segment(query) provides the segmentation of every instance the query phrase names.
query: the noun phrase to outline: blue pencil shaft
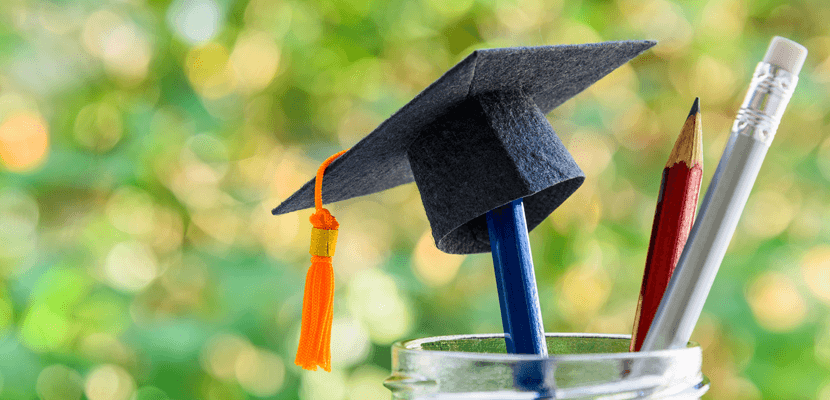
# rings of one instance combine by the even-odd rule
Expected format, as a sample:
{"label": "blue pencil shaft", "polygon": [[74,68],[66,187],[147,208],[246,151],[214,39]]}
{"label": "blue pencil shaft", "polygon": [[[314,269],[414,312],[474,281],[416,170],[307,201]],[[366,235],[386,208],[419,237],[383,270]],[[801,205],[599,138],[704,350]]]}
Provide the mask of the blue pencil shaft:
{"label": "blue pencil shaft", "polygon": [[488,212],[486,216],[491,244],[491,248],[507,349],[508,353],[547,355],[547,350],[539,300],[531,254],[527,226],[522,199],[518,199],[502,207]]}

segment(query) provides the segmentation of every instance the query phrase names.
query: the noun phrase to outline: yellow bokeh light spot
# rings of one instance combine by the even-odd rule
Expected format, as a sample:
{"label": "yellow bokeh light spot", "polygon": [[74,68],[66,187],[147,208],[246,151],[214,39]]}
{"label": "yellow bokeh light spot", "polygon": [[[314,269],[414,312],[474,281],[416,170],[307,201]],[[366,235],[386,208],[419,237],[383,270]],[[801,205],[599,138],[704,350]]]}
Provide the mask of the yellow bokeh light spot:
{"label": "yellow bokeh light spot", "polygon": [[91,14],[85,21],[81,35],[81,41],[87,51],[91,54],[98,57],[103,57],[105,52],[105,42],[109,34],[123,23],[123,18],[113,12],[106,10],[100,10]]}
{"label": "yellow bokeh light spot", "polygon": [[731,97],[736,88],[736,82],[734,68],[714,58],[707,56],[702,56],[695,66],[691,75],[691,88],[694,93],[706,93],[707,103],[713,106],[725,101]]}
{"label": "yellow bokeh light spot", "polygon": [[373,342],[382,345],[388,345],[406,335],[411,329],[414,322],[411,307],[400,292],[394,280],[388,275],[376,269],[367,269],[356,274],[348,286],[347,303],[351,312],[365,324]]}
{"label": "yellow bokeh light spot", "polygon": [[623,188],[613,192],[614,201],[605,204],[605,210],[607,213],[607,218],[617,221],[621,221],[630,216],[633,211],[635,206],[640,199],[641,194],[637,191],[629,181],[622,177],[617,176],[617,185]]}
{"label": "yellow bokeh light spot", "polygon": [[595,177],[605,170],[611,162],[612,158],[612,151],[616,150],[613,145],[609,143],[605,136],[589,131],[582,130],[573,134],[568,142],[568,148],[579,160],[580,167],[588,177]]}
{"label": "yellow bokeh light spot", "polygon": [[135,361],[135,355],[132,350],[118,340],[114,335],[107,333],[93,333],[80,340],[78,351],[86,358],[93,360],[106,361],[121,364],[129,363]]}
{"label": "yellow bokeh light spot", "polygon": [[363,325],[357,320],[350,318],[335,318],[332,324],[331,351],[332,364],[342,368],[358,364],[365,360],[369,355],[371,351],[371,344],[368,333]]}
{"label": "yellow bokeh light spot", "polygon": [[383,382],[389,375],[387,371],[371,365],[358,367],[350,376],[348,386],[349,400],[385,400],[389,399],[389,390],[383,386]]}
{"label": "yellow bokeh light spot", "polygon": [[721,334],[722,330],[720,322],[715,316],[704,311],[701,315],[692,335],[691,340],[698,343],[703,350],[705,351],[716,342]]}
{"label": "yellow bokeh light spot", "polygon": [[144,79],[148,73],[152,52],[151,44],[147,34],[138,26],[127,18],[108,10],[99,10],[89,16],[84,23],[81,35],[81,41],[86,50],[91,54],[101,59],[104,63],[105,70],[112,75],[121,78],[128,83],[137,83]]}
{"label": "yellow bokeh light spot", "polygon": [[265,201],[252,212],[249,218],[251,228],[268,255],[274,259],[293,262],[308,261],[308,246],[311,228],[311,224],[306,221],[301,221],[300,213],[290,213],[282,215],[277,218],[262,218],[263,215],[270,215],[271,205],[279,203],[283,198],[275,198],[270,201]]}
{"label": "yellow bokeh light spot", "polygon": [[141,242],[130,241],[114,245],[106,257],[104,268],[104,274],[107,280],[113,287],[128,292],[136,292],[144,288],[152,282],[160,273],[158,262],[155,255],[150,248]]}
{"label": "yellow bokeh light spot", "polygon": [[279,67],[280,55],[280,50],[268,34],[261,32],[241,34],[230,57],[231,62],[239,80],[240,86],[248,92],[254,92],[264,89],[274,78]]}
{"label": "yellow bokeh light spot", "polygon": [[576,322],[583,322],[590,321],[607,301],[611,287],[611,283],[605,273],[598,268],[585,265],[577,265],[569,269],[562,278],[559,285],[561,295],[558,300],[563,312]]}
{"label": "yellow bokeh light spot", "polygon": [[276,163],[273,169],[273,197],[281,199],[285,199],[312,177],[313,177],[318,164],[296,150],[290,149],[276,152],[270,156]]}
{"label": "yellow bokeh light spot", "polygon": [[640,85],[633,67],[629,64],[625,64],[614,71],[588,88],[589,91],[597,96],[597,100],[601,102],[604,106],[620,111],[628,112],[631,105],[639,100],[635,92]]}
{"label": "yellow bokeh light spot", "polygon": [[222,333],[217,335],[210,339],[203,350],[201,359],[203,368],[213,375],[221,380],[228,381],[235,379],[237,361],[241,353],[253,347],[246,338],[233,334]]}
{"label": "yellow bokeh light spot", "polygon": [[91,372],[87,378],[85,386],[85,394],[89,400],[127,400],[131,398],[135,389],[135,383],[132,377],[120,366],[108,364],[100,367]]}
{"label": "yellow bokeh light spot", "polygon": [[344,113],[337,126],[337,133],[340,144],[344,147],[351,147],[363,138],[367,132],[373,131],[383,120],[383,118],[369,110],[363,109],[359,107],[354,108]]}
{"label": "yellow bokeh light spot", "polygon": [[794,215],[793,220],[788,228],[790,242],[805,241],[811,240],[820,234],[824,220],[823,215],[825,206],[823,202],[817,198],[812,198],[808,197],[798,212]]}
{"label": "yellow bokeh light spot", "polygon": [[[380,249],[372,234],[361,228],[353,228],[355,229],[343,230],[339,236],[337,250],[333,258],[333,268],[338,277],[348,278],[364,270],[379,267],[384,260],[383,255]],[[348,218],[342,218],[343,221],[348,221]]]}
{"label": "yellow bokeh light spot", "polygon": [[822,245],[814,248],[809,251],[803,256],[801,264],[801,273],[805,283],[814,295],[827,304],[830,304],[830,246],[826,245]]}
{"label": "yellow bokeh light spot", "polygon": [[125,186],[116,190],[111,196],[106,205],[105,212],[111,224],[121,231],[135,235],[142,235],[150,232],[153,228],[154,208],[152,196],[137,188],[130,186]]}
{"label": "yellow bokeh light spot", "polygon": [[562,19],[561,24],[557,24],[557,27],[553,29],[546,39],[548,42],[555,43],[592,43],[602,41],[602,37],[596,30],[589,26],[569,19]]}
{"label": "yellow bokeh light spot", "polygon": [[702,12],[697,32],[703,35],[720,40],[725,37],[739,37],[743,31],[746,20],[747,8],[746,2],[739,0],[720,0],[707,3]]}
{"label": "yellow bokeh light spot", "polygon": [[773,237],[782,233],[789,225],[795,214],[795,206],[782,193],[773,190],[770,190],[757,193],[750,198],[747,204],[743,215],[747,216],[742,221],[742,227],[745,234],[758,238],[764,239]]}
{"label": "yellow bokeh light spot", "polygon": [[[550,13],[548,9],[543,9],[543,2],[540,0],[523,0],[513,4],[505,4],[509,2],[499,2],[496,11],[496,17],[501,24],[511,32],[518,33],[527,32],[537,30],[542,22],[543,17],[549,17]],[[568,40],[561,43],[571,43]],[[544,2],[546,6],[549,2]]]}
{"label": "yellow bokeh light spot", "polygon": [[308,371],[303,371],[301,388],[299,392],[300,399],[305,400],[345,400],[347,393],[347,381],[344,371],[337,369],[332,369],[331,373],[324,373]]}
{"label": "yellow bokeh light spot", "polygon": [[[729,115],[717,111],[713,112],[707,112],[703,117],[706,131],[715,133],[706,137],[706,142],[703,142],[704,160],[719,160],[721,157],[730,135],[731,127],[734,121],[734,115]],[[715,172],[707,170],[705,165],[704,173],[707,177],[712,175]],[[683,76],[678,76],[678,79],[683,79]],[[712,171],[716,168],[710,168]]]}
{"label": "yellow bokeh light spot", "polygon": [[49,145],[49,136],[46,122],[38,115],[29,113],[20,113],[10,116],[0,124],[0,162],[10,170],[18,172],[28,171],[40,165],[46,158]]}
{"label": "yellow bokeh light spot", "polygon": [[618,312],[607,312],[596,316],[588,323],[584,329],[586,332],[603,333],[607,333],[611,334],[615,333],[624,332],[630,330],[634,316],[634,311],[636,307],[636,304],[632,304],[631,306],[625,309],[619,309]]}
{"label": "yellow bokeh light spot", "polygon": [[236,377],[241,386],[248,392],[258,397],[267,397],[272,396],[280,390],[285,380],[285,366],[281,359],[275,354],[269,351],[247,347],[242,350],[236,360],[235,365],[235,369]]}
{"label": "yellow bokeh light spot", "polygon": [[599,190],[596,185],[596,181],[587,182],[557,209],[557,215],[553,218],[549,219],[557,231],[562,232],[566,232],[569,227],[574,226],[581,232],[587,233],[591,233],[599,226],[599,222],[602,218],[603,204],[599,194]]}
{"label": "yellow bokeh light spot", "polygon": [[714,378],[719,382],[717,389],[710,392],[711,398],[726,399],[757,400],[763,399],[761,393],[755,384],[751,381],[743,377],[737,376],[734,373],[724,374],[718,378]]}
{"label": "yellow bokeh light spot", "polygon": [[645,33],[645,37],[656,40],[661,44],[650,50],[659,56],[664,57],[677,52],[690,44],[693,31],[692,26],[684,16],[683,10],[679,5],[663,0],[651,0],[647,1],[633,0],[618,1],[620,12],[625,16],[629,26]]}
{"label": "yellow bokeh light spot", "polygon": [[204,46],[191,49],[186,58],[185,67],[188,77],[195,90],[208,99],[217,99],[229,94],[235,89],[237,83],[236,76],[229,63],[230,56],[226,48],[220,44],[210,43]]}
{"label": "yellow bokeh light spot", "polygon": [[413,256],[413,265],[416,276],[420,280],[426,284],[435,287],[445,285],[453,280],[465,258],[464,256],[447,254],[441,251],[435,246],[434,241],[430,232],[425,232],[416,245]]}
{"label": "yellow bokeh light spot", "polygon": [[215,208],[215,209],[193,212],[191,216],[194,225],[220,244],[225,245],[231,245],[236,241],[240,230],[243,224],[242,219],[229,209],[225,208]]}
{"label": "yellow bokeh light spot", "polygon": [[754,315],[759,324],[771,331],[782,332],[790,331],[798,326],[803,322],[807,312],[807,307],[806,303],[790,278],[780,273],[768,272],[755,279],[749,286],[746,294],[747,300]]}
{"label": "yellow bokeh light spot", "polygon": [[152,244],[154,248],[159,254],[163,254],[171,252],[179,248],[182,244],[184,232],[184,224],[181,216],[175,209],[164,207],[159,207],[154,209],[154,223],[152,231],[150,233],[152,237]]}

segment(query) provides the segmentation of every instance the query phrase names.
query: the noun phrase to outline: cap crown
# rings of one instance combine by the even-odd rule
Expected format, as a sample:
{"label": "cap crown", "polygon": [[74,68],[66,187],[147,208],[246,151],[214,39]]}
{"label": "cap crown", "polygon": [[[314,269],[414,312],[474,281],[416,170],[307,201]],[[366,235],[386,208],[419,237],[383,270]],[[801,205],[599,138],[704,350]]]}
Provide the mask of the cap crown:
{"label": "cap crown", "polygon": [[519,91],[483,93],[470,97],[448,111],[431,124],[426,134],[419,136],[409,148],[407,155],[438,248],[445,252],[461,254],[490,251],[490,241],[485,216],[485,212],[523,197],[528,229],[533,229],[582,184],[584,175],[556,135],[543,114],[528,97]]}

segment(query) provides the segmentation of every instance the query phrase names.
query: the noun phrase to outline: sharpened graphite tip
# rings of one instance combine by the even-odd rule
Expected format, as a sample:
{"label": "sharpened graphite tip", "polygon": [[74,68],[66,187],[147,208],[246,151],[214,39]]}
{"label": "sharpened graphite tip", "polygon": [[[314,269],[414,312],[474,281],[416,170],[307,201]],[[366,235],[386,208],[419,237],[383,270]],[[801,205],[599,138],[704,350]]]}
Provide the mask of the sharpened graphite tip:
{"label": "sharpened graphite tip", "polygon": [[696,97],[689,114],[688,116],[690,117],[700,112],[699,103],[699,97]]}

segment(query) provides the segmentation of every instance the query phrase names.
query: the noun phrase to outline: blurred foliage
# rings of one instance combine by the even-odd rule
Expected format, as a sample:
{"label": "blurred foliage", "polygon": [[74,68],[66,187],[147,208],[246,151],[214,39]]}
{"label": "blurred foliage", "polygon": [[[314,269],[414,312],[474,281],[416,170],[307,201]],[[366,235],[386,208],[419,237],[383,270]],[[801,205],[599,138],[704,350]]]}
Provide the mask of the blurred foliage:
{"label": "blurred foliage", "polygon": [[414,184],[332,206],[343,227],[334,265],[337,273],[332,373],[306,372],[294,366],[310,227],[303,212],[273,218],[268,211],[304,183],[326,156],[355,143],[455,63],[477,48],[643,39],[658,39],[658,45],[552,112],[549,119],[588,176],[585,185],[530,236],[547,331],[625,333],[631,330],[662,166],[695,96],[702,97],[707,187],[755,65],[775,34],[791,38],[811,50],[801,80],[765,163],[693,339],[702,343],[712,399],[830,399],[830,189],[830,141],[823,135],[830,123],[830,37],[826,28],[830,10],[824,0],[671,2],[667,1],[429,0],[173,0],[7,0],[0,3],[0,399],[387,399],[382,383],[390,365],[389,343],[404,338],[501,330],[490,255],[448,256],[435,249]]}

